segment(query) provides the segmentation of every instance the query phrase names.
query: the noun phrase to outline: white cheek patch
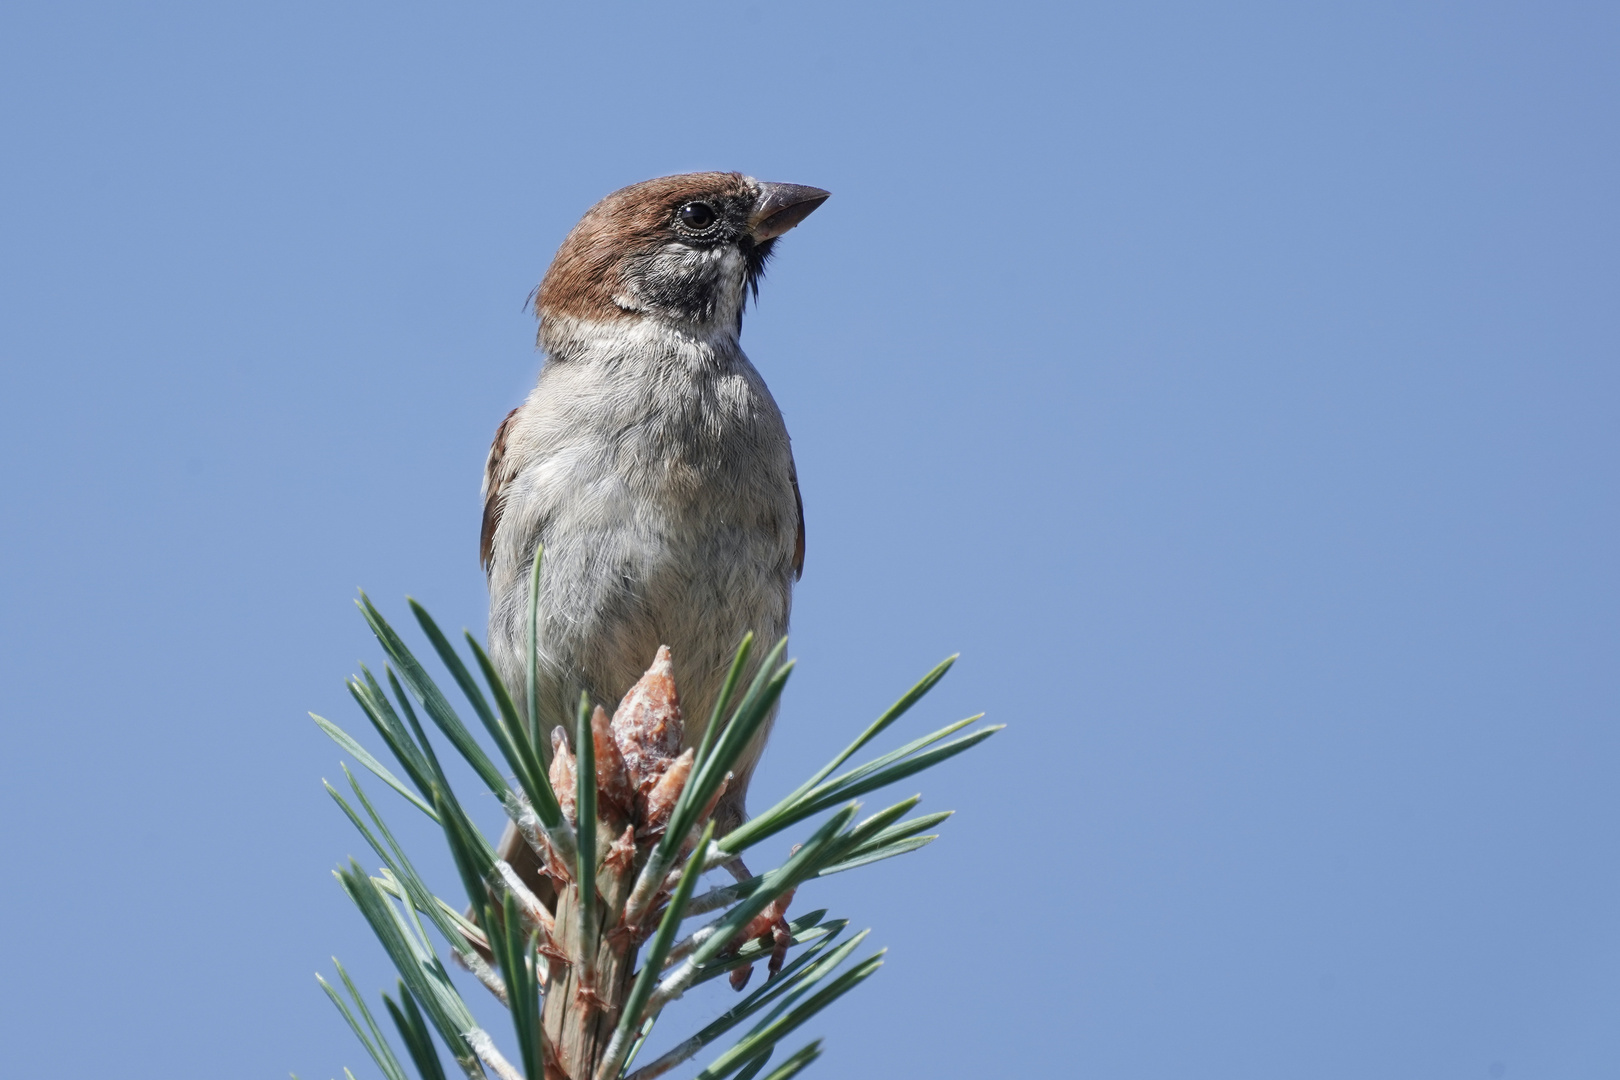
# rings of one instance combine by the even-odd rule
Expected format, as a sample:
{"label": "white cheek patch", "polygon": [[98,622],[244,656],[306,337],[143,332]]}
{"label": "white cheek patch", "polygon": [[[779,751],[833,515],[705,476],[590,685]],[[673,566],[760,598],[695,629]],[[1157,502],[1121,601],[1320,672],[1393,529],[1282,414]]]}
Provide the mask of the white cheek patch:
{"label": "white cheek patch", "polygon": [[713,282],[721,276],[719,272],[729,248],[700,249],[677,243],[670,243],[659,249],[649,268],[654,275],[672,280]]}
{"label": "white cheek patch", "polygon": [[716,290],[716,306],[715,321],[732,326],[737,322],[745,297],[746,261],[736,247],[729,245],[717,250],[719,255],[715,268]]}

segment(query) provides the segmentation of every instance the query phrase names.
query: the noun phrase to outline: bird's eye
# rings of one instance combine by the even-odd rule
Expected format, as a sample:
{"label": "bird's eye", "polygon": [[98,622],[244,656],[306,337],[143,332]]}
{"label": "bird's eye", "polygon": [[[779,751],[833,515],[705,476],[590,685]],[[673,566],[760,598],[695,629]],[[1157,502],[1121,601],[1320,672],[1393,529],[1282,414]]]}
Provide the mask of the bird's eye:
{"label": "bird's eye", "polygon": [[679,220],[688,227],[697,230],[704,230],[715,221],[716,217],[715,211],[708,204],[701,202],[692,202],[682,206],[678,213]]}

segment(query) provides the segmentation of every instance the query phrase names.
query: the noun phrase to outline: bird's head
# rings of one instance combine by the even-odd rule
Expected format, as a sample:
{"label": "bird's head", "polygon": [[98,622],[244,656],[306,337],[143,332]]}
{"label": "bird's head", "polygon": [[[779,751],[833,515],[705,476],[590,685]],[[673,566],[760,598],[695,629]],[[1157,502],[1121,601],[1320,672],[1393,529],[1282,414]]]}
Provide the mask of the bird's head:
{"label": "bird's head", "polygon": [[704,337],[738,334],[747,294],[754,291],[777,238],[800,222],[829,197],[829,192],[814,187],[758,181],[738,173],[681,174],[647,181],[615,191],[591,208],[565,239],[537,292],[535,310],[541,321],[540,342],[554,356],[583,326],[653,320],[678,331]]}

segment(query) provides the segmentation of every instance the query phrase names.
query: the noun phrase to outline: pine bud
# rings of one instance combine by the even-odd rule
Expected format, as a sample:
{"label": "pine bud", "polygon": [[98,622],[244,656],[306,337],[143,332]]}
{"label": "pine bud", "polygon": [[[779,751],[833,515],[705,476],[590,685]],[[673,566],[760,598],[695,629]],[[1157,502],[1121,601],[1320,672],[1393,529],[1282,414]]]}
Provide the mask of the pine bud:
{"label": "pine bud", "polygon": [[563,813],[570,822],[575,822],[576,780],[576,764],[564,728],[559,726],[554,728],[551,734],[553,757],[549,772],[549,779]]}
{"label": "pine bud", "polygon": [[692,770],[696,752],[689,748],[668,765],[645,798],[642,834],[648,836],[659,834],[667,827],[671,815]]}
{"label": "pine bud", "polygon": [[668,646],[660,646],[653,663],[642,677],[624,696],[612,718],[612,731],[637,791],[644,794],[651,790],[680,751],[684,733],[679,701]]}
{"label": "pine bud", "polygon": [[627,821],[635,811],[636,794],[624,757],[616,743],[610,720],[601,706],[596,706],[591,719],[592,742],[594,747],[596,778],[600,807]]}

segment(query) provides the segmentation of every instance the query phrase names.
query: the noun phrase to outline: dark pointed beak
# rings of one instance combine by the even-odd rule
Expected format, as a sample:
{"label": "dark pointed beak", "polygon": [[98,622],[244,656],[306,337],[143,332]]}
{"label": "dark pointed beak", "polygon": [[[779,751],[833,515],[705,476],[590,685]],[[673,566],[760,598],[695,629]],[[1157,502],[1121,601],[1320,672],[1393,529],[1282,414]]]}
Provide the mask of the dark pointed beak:
{"label": "dark pointed beak", "polygon": [[830,197],[830,191],[802,185],[760,182],[761,192],[749,222],[752,238],[758,243],[783,235],[799,223]]}

